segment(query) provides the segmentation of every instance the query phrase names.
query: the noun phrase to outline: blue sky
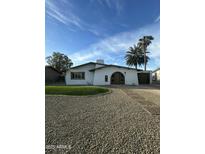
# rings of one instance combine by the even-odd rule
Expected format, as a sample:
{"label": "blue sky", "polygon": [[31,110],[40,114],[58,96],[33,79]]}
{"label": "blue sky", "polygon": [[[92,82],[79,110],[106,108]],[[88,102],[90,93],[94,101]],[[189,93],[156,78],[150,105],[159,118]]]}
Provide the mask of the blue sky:
{"label": "blue sky", "polygon": [[148,49],[151,53],[149,55],[151,59],[148,64],[148,69],[154,69],[160,66],[160,4],[159,0],[46,0],[46,18],[45,22],[46,28],[46,38],[45,42],[46,50],[46,56],[50,55],[55,51],[64,53],[73,60],[74,65],[78,65],[84,63],[92,61],[96,61],[96,59],[104,59],[105,63],[126,66],[126,63],[124,59],[125,53],[129,47],[138,42],[138,39],[145,35],[152,35],[155,39],[149,47]]}

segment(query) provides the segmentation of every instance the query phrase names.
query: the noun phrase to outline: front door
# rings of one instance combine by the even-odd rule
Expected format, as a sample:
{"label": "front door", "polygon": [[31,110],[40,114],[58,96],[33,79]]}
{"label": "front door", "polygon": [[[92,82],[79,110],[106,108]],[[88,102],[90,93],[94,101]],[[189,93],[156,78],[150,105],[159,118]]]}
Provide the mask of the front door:
{"label": "front door", "polygon": [[120,72],[116,72],[112,74],[111,79],[111,84],[125,84],[125,80],[124,75]]}

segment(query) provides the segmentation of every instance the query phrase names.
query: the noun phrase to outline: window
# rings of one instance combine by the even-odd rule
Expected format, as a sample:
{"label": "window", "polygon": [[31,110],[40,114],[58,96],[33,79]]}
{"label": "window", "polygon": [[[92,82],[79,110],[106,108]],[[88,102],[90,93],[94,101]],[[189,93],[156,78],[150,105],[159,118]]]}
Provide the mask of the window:
{"label": "window", "polygon": [[105,75],[105,82],[108,82],[108,75]]}
{"label": "window", "polygon": [[85,72],[71,72],[71,80],[84,80],[85,78]]}

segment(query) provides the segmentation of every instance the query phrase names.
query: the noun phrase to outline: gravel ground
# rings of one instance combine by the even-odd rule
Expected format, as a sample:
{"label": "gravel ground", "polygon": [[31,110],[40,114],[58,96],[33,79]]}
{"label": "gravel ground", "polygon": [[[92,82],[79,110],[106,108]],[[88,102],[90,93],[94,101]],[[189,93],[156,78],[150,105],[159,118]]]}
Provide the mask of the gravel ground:
{"label": "gravel ground", "polygon": [[[117,88],[112,88],[112,93],[106,95],[94,96],[83,96],[79,97],[69,96],[46,96],[46,153],[91,153],[95,154],[100,153],[119,153],[156,154],[160,153],[160,140],[159,115],[152,115],[140,104],[137,98],[133,98],[128,95],[126,90]],[[138,99],[142,101],[142,98]]]}
{"label": "gravel ground", "polygon": [[160,115],[160,89],[158,87],[148,86],[138,86],[138,88],[137,88],[130,86],[129,87],[125,86],[121,86],[120,88],[130,97],[134,100],[138,102],[141,106],[151,114],[154,116],[156,115]]}

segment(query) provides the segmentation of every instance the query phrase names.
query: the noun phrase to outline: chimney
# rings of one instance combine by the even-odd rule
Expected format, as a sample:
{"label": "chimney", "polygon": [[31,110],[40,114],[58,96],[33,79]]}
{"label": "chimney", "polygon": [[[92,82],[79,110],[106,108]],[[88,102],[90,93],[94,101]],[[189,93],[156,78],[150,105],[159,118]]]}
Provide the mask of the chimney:
{"label": "chimney", "polygon": [[97,58],[96,63],[103,64],[104,64],[104,60],[102,59],[98,59]]}

